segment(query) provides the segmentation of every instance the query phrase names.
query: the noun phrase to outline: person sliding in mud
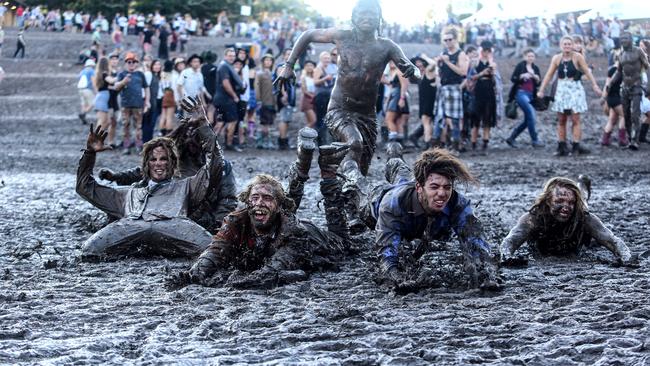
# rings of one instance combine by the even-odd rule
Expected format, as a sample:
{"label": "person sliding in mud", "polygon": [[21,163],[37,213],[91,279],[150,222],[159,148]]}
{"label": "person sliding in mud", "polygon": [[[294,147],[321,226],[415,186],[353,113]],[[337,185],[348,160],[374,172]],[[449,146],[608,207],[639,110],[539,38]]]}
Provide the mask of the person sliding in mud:
{"label": "person sliding in mud", "polygon": [[[299,220],[295,214],[302,200],[304,184],[307,179],[318,133],[310,128],[303,128],[299,133],[298,159],[290,169],[290,180],[287,194],[278,180],[266,174],[256,175],[239,196],[240,201],[246,206],[229,214],[210,245],[200,256],[189,271],[176,274],[167,280],[167,288],[174,289],[190,284],[215,285],[225,281],[227,286],[238,288],[266,288],[306,279],[307,272],[333,266],[334,259],[349,249],[348,230],[344,215],[340,209],[344,201],[341,191],[341,184],[336,175],[336,171],[349,149],[349,145],[338,143],[320,146],[318,160],[322,179],[319,185],[324,198],[328,231],[323,231],[307,220]],[[226,270],[227,279],[214,274]],[[239,270],[230,274],[231,269]]]}
{"label": "person sliding in mud", "polygon": [[195,175],[184,179],[178,177],[178,155],[172,139],[164,137],[156,138],[145,144],[143,152],[142,167],[145,184],[138,186],[114,188],[98,184],[92,175],[97,153],[109,149],[104,143],[108,133],[99,127],[94,131],[91,125],[86,145],[78,167],[76,190],[79,195],[96,207],[108,214],[120,218],[115,222],[111,223],[91,236],[82,246],[82,259],[91,260],[133,254],[140,252],[169,256],[196,257],[210,244],[212,237],[210,233],[188,218],[189,207],[196,207],[204,200],[209,189],[212,177],[221,177],[223,166],[222,152],[206,118],[198,118],[187,122],[193,124],[202,140],[205,157],[205,164]]}
{"label": "person sliding in mud", "polygon": [[599,218],[588,210],[587,201],[591,193],[591,182],[587,176],[580,176],[578,183],[563,177],[554,177],[547,181],[542,192],[528,212],[519,218],[516,226],[512,229],[500,245],[501,261],[504,265],[518,266],[527,263],[526,259],[514,256],[515,251],[526,241],[540,254],[565,256],[578,253],[584,246],[589,245],[592,239],[612,252],[623,265],[632,265],[634,261],[628,248],[624,242],[603,225]]}
{"label": "person sliding in mud", "polygon": [[[386,164],[386,178],[390,184],[375,187],[362,215],[367,225],[376,231],[376,245],[381,280],[394,286],[395,291],[399,293],[413,292],[421,288],[436,287],[454,287],[461,283],[487,290],[499,290],[496,266],[490,253],[491,247],[482,237],[481,223],[474,214],[469,200],[454,189],[458,183],[479,183],[465,164],[446,150],[437,148],[422,153],[415,163],[412,172],[401,157],[401,147],[397,144],[389,144],[388,149],[389,159]],[[438,263],[428,263],[424,254],[432,250],[433,241],[448,241],[452,232],[457,236],[463,252],[465,272],[455,278],[450,269]],[[419,241],[414,251],[408,252],[403,248],[412,241]]]}
{"label": "person sliding in mud", "polygon": [[[196,206],[189,207],[188,217],[213,234],[217,231],[225,216],[237,208],[236,183],[230,162],[224,159],[223,163],[222,176],[211,176],[210,187],[205,199]],[[202,153],[201,139],[195,124],[187,123],[190,117],[186,117],[167,137],[172,139],[178,153],[178,170],[180,179],[194,176],[202,167],[205,163],[205,158]],[[137,187],[144,187],[148,184],[140,166],[121,172],[114,172],[108,169],[100,169],[99,178],[117,183],[119,185],[131,185],[135,183]],[[188,110],[185,112],[194,112]]]}
{"label": "person sliding in mud", "polygon": [[334,28],[308,30],[301,35],[294,47],[284,69],[279,74],[275,82],[280,88],[294,78],[293,66],[298,58],[303,54],[311,42],[326,43],[334,43],[339,52],[339,58],[337,64],[339,69],[328,107],[325,122],[335,139],[351,144],[350,150],[342,166],[346,181],[343,191],[347,198],[345,207],[350,227],[355,230],[363,228],[363,224],[358,215],[363,189],[366,185],[364,179],[367,174],[376,147],[377,127],[375,107],[377,98],[377,92],[384,69],[389,61],[393,61],[404,76],[414,82],[418,82],[421,76],[419,71],[406,57],[400,47],[390,40],[381,37],[382,13],[378,0],[358,0],[352,12],[352,30],[342,30]]}
{"label": "person sliding in mud", "polygon": [[[620,82],[622,79],[620,94],[622,99],[626,129],[630,140],[629,149],[638,151],[640,139],[645,140],[648,130],[648,124],[639,125],[641,113],[640,107],[643,96],[642,82],[641,73],[650,71],[650,65],[647,55],[639,48],[634,46],[631,33],[624,32],[620,39],[622,50],[619,56],[618,69],[612,78],[612,83]],[[646,94],[650,96],[650,82]],[[606,94],[610,91],[606,89]]]}

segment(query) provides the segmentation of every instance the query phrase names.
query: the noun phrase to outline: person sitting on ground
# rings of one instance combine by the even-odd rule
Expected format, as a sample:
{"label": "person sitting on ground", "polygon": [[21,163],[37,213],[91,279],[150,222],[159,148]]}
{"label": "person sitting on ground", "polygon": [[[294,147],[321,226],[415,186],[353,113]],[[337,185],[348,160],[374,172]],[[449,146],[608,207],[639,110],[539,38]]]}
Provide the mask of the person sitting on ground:
{"label": "person sitting on ground", "polygon": [[[448,241],[452,232],[457,235],[464,255],[464,263],[467,273],[464,282],[469,282],[470,286],[490,290],[499,289],[496,266],[491,255],[490,245],[483,239],[481,224],[474,214],[470,201],[454,189],[458,183],[479,183],[465,164],[446,150],[437,148],[423,152],[415,162],[413,172],[401,157],[401,146],[393,142],[388,148],[389,159],[386,164],[386,178],[389,184],[376,187],[371,194],[367,205],[361,215],[368,226],[376,231],[376,246],[379,263],[380,276],[384,281],[393,284],[397,292],[412,292],[424,287],[454,286],[443,265],[430,271],[413,268],[408,264],[419,259],[429,248],[431,242],[435,240]],[[418,247],[410,256],[400,252],[406,242],[420,240]]]}
{"label": "person sitting on ground", "polygon": [[198,126],[197,133],[201,136],[205,158],[205,164],[195,175],[187,178],[178,178],[178,155],[172,139],[162,137],[156,138],[145,144],[142,156],[142,169],[146,184],[139,186],[114,188],[102,185],[96,182],[92,175],[97,153],[109,149],[104,143],[108,133],[99,127],[95,131],[91,125],[86,146],[78,167],[76,190],[80,196],[102,211],[119,219],[95,233],[82,245],[82,259],[90,260],[107,257],[134,254],[139,252],[152,253],[168,256],[182,256],[193,257],[199,254],[210,244],[212,237],[209,232],[188,218],[189,208],[198,206],[205,198],[210,186],[211,177],[222,177],[223,161],[221,150],[205,117],[187,122]]}
{"label": "person sitting on ground", "polygon": [[317,131],[304,127],[299,133],[298,158],[290,169],[289,193],[287,194],[278,180],[267,174],[258,174],[253,179],[239,196],[240,201],[246,205],[228,215],[208,248],[204,251],[191,268],[169,278],[167,284],[169,288],[177,288],[193,283],[211,286],[220,282],[216,273],[220,270],[236,269],[243,272],[228,273],[227,285],[238,288],[271,287],[305,279],[309,271],[331,267],[338,256],[342,255],[349,247],[347,224],[342,210],[343,198],[341,191],[341,183],[335,173],[349,149],[348,145],[338,143],[319,147],[319,163],[322,180],[320,185],[324,200],[328,231],[321,230],[309,221],[296,218],[296,211],[300,204],[316,144]]}
{"label": "person sitting on ground", "polygon": [[520,264],[526,260],[513,255],[524,242],[528,242],[532,249],[543,255],[558,255],[563,256],[577,253],[593,239],[599,244],[607,248],[624,264],[631,264],[631,252],[624,242],[605,227],[599,218],[588,210],[587,201],[591,193],[591,183],[588,177],[579,176],[579,184],[565,177],[554,177],[547,181],[542,192],[537,198],[529,211],[520,217],[517,223],[502,242],[500,248],[501,260],[505,265],[512,264]]}
{"label": "person sitting on ground", "polygon": [[[224,159],[221,177],[212,176],[210,186],[205,200],[201,201],[197,207],[191,207],[188,217],[215,235],[225,216],[237,208],[236,182],[230,161]],[[178,170],[181,178],[187,178],[195,175],[205,163],[205,158],[202,153],[201,143],[197,128],[185,120],[167,136],[173,140],[178,153]],[[99,171],[99,179],[110,181],[122,186],[127,185],[146,186],[146,180],[140,167],[136,167],[125,171],[115,172],[104,168]]]}

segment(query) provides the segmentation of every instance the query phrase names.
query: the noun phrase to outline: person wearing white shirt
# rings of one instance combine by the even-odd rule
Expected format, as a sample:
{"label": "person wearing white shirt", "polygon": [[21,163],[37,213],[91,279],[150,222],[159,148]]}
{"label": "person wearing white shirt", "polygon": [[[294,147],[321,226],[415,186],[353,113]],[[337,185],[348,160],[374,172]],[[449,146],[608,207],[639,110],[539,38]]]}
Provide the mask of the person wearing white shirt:
{"label": "person wearing white shirt", "polygon": [[181,73],[177,81],[178,95],[182,98],[189,96],[197,99],[204,96],[211,97],[204,85],[204,78],[200,68],[203,61],[199,55],[194,54],[188,59],[187,63],[190,67],[184,69]]}

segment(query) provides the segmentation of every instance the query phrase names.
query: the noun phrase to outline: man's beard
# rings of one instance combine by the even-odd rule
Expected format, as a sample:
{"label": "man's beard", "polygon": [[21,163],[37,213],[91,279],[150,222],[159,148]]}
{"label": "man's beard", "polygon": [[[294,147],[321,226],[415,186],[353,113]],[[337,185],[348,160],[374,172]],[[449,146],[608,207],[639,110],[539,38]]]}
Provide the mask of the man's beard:
{"label": "man's beard", "polygon": [[[273,213],[267,208],[263,207],[255,206],[257,207],[248,207],[248,214],[252,224],[256,230],[264,232],[270,230],[274,226],[278,214],[277,212]],[[262,218],[256,217],[262,213],[266,217]]]}

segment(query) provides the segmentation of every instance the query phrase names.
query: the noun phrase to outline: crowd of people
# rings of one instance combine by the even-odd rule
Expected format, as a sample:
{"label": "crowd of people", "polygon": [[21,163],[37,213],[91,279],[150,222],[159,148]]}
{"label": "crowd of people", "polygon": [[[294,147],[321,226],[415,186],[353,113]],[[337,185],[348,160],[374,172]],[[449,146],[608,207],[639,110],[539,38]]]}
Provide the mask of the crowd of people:
{"label": "crowd of people", "polygon": [[[126,52],[123,71],[117,70],[120,56],[87,61],[83,76],[104,95],[94,101],[110,112],[111,91],[119,98],[126,131],[133,121],[136,149],[142,149],[141,167],[123,173],[102,169],[98,178],[118,183],[110,186],[92,176],[98,153],[112,149],[110,114],[102,115],[97,128],[91,126],[77,173],[77,193],[110,216],[112,223],[90,237],[82,246],[82,258],[87,261],[139,253],[195,258],[191,267],[167,279],[173,289],[192,284],[266,288],[309,278],[309,273],[334,267],[336,262],[365,250],[375,251],[378,280],[402,294],[429,287],[466,285],[494,291],[502,288],[498,265],[522,265],[516,250],[525,242],[542,255],[573,255],[594,239],[624,265],[638,265],[626,244],[608,229],[588,207],[592,189],[589,177],[549,179],[539,197],[495,251],[486,239],[472,203],[455,188],[460,183],[479,183],[474,173],[451,151],[434,146],[449,143],[458,153],[466,137],[474,150],[486,151],[498,114],[500,79],[490,40],[483,40],[479,49],[460,49],[457,30],[452,27],[441,32],[446,51],[434,58],[421,55],[410,60],[396,43],[378,36],[382,15],[376,0],[359,0],[352,13],[353,29],[311,29],[302,34],[291,49],[285,49],[277,60],[271,54],[260,57],[258,70],[245,49],[226,49],[216,65],[214,55],[191,55],[187,60],[161,61]],[[554,56],[545,77],[534,63],[535,52],[527,49],[512,75],[513,85],[509,99],[527,107],[524,122],[513,131],[510,143],[527,127],[535,144],[534,111],[555,74],[558,80],[552,109],[558,113],[559,154],[566,151],[566,121],[572,117],[573,153],[585,153],[580,144],[580,115],[586,106],[580,76],[586,76],[597,95],[601,92],[572,36],[562,38],[562,52]],[[218,135],[225,132],[225,148],[232,151],[249,134],[247,117],[259,114],[258,148],[268,148],[268,126],[278,122],[278,148],[288,149],[286,132],[299,97],[293,80],[301,80],[303,112],[315,109],[297,135],[296,160],[290,167],[285,189],[279,180],[260,171],[237,197],[242,206],[236,207],[232,167],[222,154]],[[641,71],[648,72],[647,54],[634,46],[631,34],[623,32],[615,69],[605,88],[609,98],[618,81],[630,140],[638,141],[638,119],[627,122],[628,115],[639,112],[642,91]],[[403,160],[404,115],[408,115],[408,82],[416,82],[423,92],[422,135],[429,144],[411,167]],[[326,219],[325,229],[297,216],[316,150]],[[386,107],[386,136],[385,182],[370,189],[366,179],[378,143],[377,111]],[[145,143],[143,115],[155,110],[157,105],[180,112],[163,134]],[[427,256],[432,241],[448,241],[456,234],[463,260],[452,270]],[[331,43],[336,47],[320,54],[319,62],[300,60],[310,43]],[[375,231],[374,247],[369,249],[356,236],[368,230]],[[469,111],[464,107],[465,100],[475,108]],[[131,143],[122,144],[126,152]]]}

